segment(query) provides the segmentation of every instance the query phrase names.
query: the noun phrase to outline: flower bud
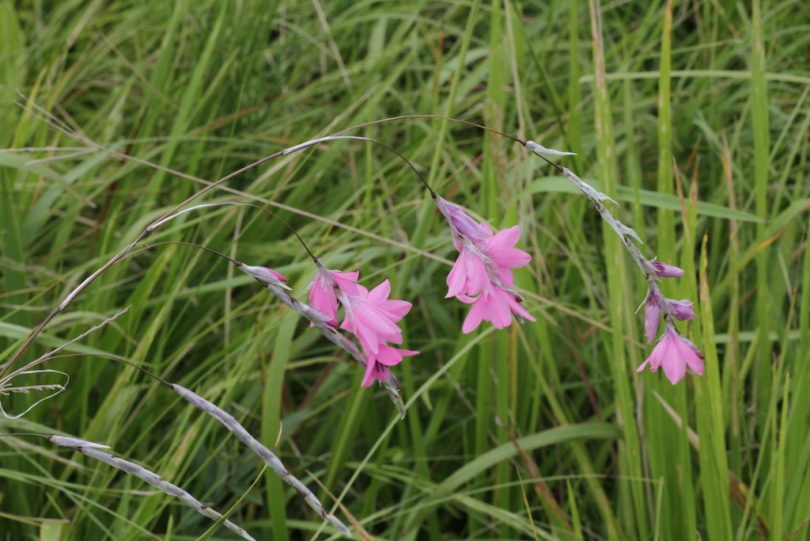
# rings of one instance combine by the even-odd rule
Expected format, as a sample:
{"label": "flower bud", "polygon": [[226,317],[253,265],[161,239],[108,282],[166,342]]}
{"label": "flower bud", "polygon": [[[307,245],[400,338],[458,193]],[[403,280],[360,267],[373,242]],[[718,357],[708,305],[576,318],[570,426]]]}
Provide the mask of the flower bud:
{"label": "flower bud", "polygon": [[694,311],[692,302],[689,300],[681,300],[675,301],[667,298],[667,302],[670,313],[677,319],[682,321],[696,318],[696,315]]}
{"label": "flower bud", "polygon": [[666,278],[683,276],[684,270],[678,267],[666,264],[661,262],[656,261],[652,263],[655,274],[660,277],[666,277]]}
{"label": "flower bud", "polygon": [[261,282],[273,284],[281,286],[287,289],[291,289],[283,284],[286,282],[286,278],[275,270],[261,266],[252,266],[241,264],[239,268],[244,272]]}

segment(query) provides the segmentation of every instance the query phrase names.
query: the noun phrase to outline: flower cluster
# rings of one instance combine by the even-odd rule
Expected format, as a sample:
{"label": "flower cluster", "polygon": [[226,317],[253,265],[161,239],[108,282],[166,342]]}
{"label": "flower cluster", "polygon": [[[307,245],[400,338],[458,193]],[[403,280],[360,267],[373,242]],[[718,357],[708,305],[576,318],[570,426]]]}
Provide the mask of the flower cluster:
{"label": "flower cluster", "polygon": [[662,315],[667,328],[648,358],[636,371],[640,372],[649,365],[651,371],[656,372],[659,367],[663,367],[665,374],[672,384],[679,382],[685,375],[687,366],[698,375],[703,375],[704,369],[702,361],[703,355],[693,343],[678,333],[672,321],[673,318],[682,321],[693,319],[696,317],[691,300],[674,300],[664,297],[656,281],[657,277],[681,277],[684,273],[683,269],[656,261],[647,263],[646,268],[649,283],[645,312],[645,332],[648,344],[652,344],[656,336]]}
{"label": "flower cluster", "polygon": [[677,267],[658,262],[651,262],[649,266],[650,277],[647,297],[645,301],[646,305],[645,314],[645,332],[648,344],[652,344],[657,334],[661,314],[670,315],[680,321],[696,318],[691,301],[687,300],[676,301],[663,297],[656,281],[652,276],[663,277],[681,277],[685,272]]}
{"label": "flower cluster", "polygon": [[388,299],[391,290],[390,283],[387,279],[370,291],[357,283],[359,272],[345,273],[327,270],[319,264],[318,274],[311,285],[309,300],[313,307],[327,316],[331,325],[337,326],[338,321],[337,312],[339,303],[344,309],[344,319],[340,328],[353,334],[357,337],[367,361],[365,376],[361,385],[368,387],[376,380],[384,382],[388,380],[390,367],[400,363],[404,357],[418,354],[419,352],[392,347],[387,343],[402,344],[402,333],[397,324],[411,309],[412,304],[405,301]]}
{"label": "flower cluster", "polygon": [[513,314],[520,320],[536,321],[521,304],[522,299],[514,290],[514,277],[512,269],[526,266],[532,258],[528,253],[515,247],[520,237],[520,226],[515,226],[494,234],[486,223],[478,223],[461,208],[436,195],[434,199],[440,211],[449,222],[454,247],[459,251],[459,255],[446,281],[448,288],[447,298],[455,297],[464,303],[472,305],[462,327],[462,332],[469,333],[476,329],[482,321],[490,321],[498,330],[511,324]]}

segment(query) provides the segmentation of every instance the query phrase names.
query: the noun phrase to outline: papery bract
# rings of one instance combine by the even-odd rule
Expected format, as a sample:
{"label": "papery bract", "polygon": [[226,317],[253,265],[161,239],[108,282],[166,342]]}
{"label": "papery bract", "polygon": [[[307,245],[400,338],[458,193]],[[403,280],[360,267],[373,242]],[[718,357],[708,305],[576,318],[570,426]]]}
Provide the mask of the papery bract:
{"label": "papery bract", "polygon": [[691,342],[677,334],[672,328],[668,327],[646,361],[638,367],[637,372],[641,372],[648,364],[652,373],[663,367],[666,376],[673,385],[679,382],[685,375],[687,366],[698,375],[704,375],[703,356]]}
{"label": "papery bract", "polygon": [[529,150],[539,155],[564,156],[575,156],[576,153],[565,151],[560,151],[553,149],[544,147],[536,142],[530,140],[525,142],[525,147]]}

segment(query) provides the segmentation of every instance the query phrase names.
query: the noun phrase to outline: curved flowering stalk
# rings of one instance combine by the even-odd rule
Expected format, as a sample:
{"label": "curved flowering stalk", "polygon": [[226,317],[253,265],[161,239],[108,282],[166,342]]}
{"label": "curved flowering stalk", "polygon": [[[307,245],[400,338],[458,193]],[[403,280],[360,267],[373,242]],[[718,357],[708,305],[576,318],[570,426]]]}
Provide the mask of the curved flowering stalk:
{"label": "curved flowering stalk", "polygon": [[446,297],[456,297],[464,303],[472,305],[461,330],[468,334],[478,327],[483,320],[490,321],[498,330],[511,324],[513,314],[521,323],[525,320],[536,321],[521,305],[522,299],[514,289],[514,277],[511,269],[522,267],[529,263],[531,256],[526,252],[515,247],[520,237],[520,226],[514,226],[494,234],[486,223],[478,223],[461,208],[432,193],[434,201],[450,226],[453,244],[460,254],[447,278],[448,292]]}
{"label": "curved flowering stalk", "polygon": [[193,392],[177,384],[164,382],[177,394],[202,411],[218,420],[222,424],[264,461],[273,471],[300,494],[311,508],[322,518],[331,524],[346,537],[351,537],[351,533],[348,529],[338,518],[326,511],[324,507],[310,489],[290,473],[273,452],[258,441],[231,415],[212,403]]}
{"label": "curved flowering stalk", "polygon": [[[126,364],[168,387],[179,396],[204,413],[212,417],[225,427],[231,432],[255,454],[276,474],[296,490],[304,499],[309,506],[316,511],[319,516],[331,524],[345,536],[351,537],[350,531],[338,518],[327,512],[315,495],[298,479],[289,472],[272,450],[265,446],[250,434],[237,419],[221,408],[194,392],[178,384],[167,381],[142,367],[126,359],[111,354],[97,353],[92,356],[108,358]],[[47,439],[58,438],[58,436],[45,436],[37,434],[27,434],[42,437]],[[80,356],[82,354],[69,354],[71,355],[54,356],[53,358]],[[96,444],[90,445],[99,448],[106,448],[107,446]],[[53,441],[60,445],[62,440]],[[72,441],[82,441],[71,438]]]}
{"label": "curved flowering stalk", "polygon": [[[162,479],[159,475],[133,462],[115,456],[105,451],[109,446],[99,444],[76,438],[52,435],[48,436],[40,434],[8,434],[19,436],[35,436],[43,438],[59,446],[69,448],[96,460],[100,461],[136,477],[167,494],[176,498],[182,503],[203,515],[216,521],[222,519],[222,514],[203,504],[183,489]],[[245,530],[226,518],[223,525],[243,539],[250,541],[256,541]]]}
{"label": "curved flowering stalk", "polygon": [[633,260],[643,273],[648,286],[645,315],[645,332],[648,344],[652,344],[657,334],[659,323],[662,316],[665,323],[665,330],[649,357],[637,370],[638,373],[648,366],[653,373],[662,367],[671,384],[675,384],[685,376],[687,366],[696,374],[703,375],[704,369],[702,361],[703,355],[693,343],[678,333],[674,320],[690,320],[696,317],[691,301],[687,300],[676,300],[665,298],[658,284],[659,278],[681,277],[684,273],[683,269],[654,260],[648,260],[637,247],[635,242],[642,242],[634,230],[617,220],[605,206],[602,201],[616,202],[586,183],[570,170],[547,159],[544,155],[555,155],[559,156],[572,154],[545,148],[532,141],[521,142],[528,149],[551,165],[561,173],[564,178],[576,186],[594,206],[602,218],[617,234]]}

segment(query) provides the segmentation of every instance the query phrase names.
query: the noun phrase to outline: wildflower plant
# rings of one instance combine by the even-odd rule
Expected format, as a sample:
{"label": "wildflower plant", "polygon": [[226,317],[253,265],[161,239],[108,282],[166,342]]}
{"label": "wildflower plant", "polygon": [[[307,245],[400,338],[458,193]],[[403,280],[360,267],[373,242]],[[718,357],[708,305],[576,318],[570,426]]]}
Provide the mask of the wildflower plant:
{"label": "wildflower plant", "polygon": [[[213,182],[145,228],[139,236],[67,294],[62,302],[35,328],[9,362],[0,367],[0,396],[13,392],[25,392],[31,389],[10,385],[13,377],[50,371],[32,369],[52,358],[59,350],[103,326],[99,325],[38,360],[12,372],[12,367],[46,325],[63,310],[103,272],[132,254],[134,248],[156,229],[188,212],[226,205],[241,205],[257,208],[281,220],[297,238],[316,266],[306,303],[294,296],[285,276],[272,268],[244,263],[208,247],[193,245],[222,257],[259,282],[282,303],[305,318],[314,329],[357,361],[364,368],[362,387],[369,387],[376,381],[383,386],[402,418],[406,413],[394,367],[420,352],[405,348],[401,323],[413,307],[410,301],[391,298],[391,282],[386,278],[371,289],[360,283],[360,271],[331,271],[316,257],[294,228],[270,211],[251,204],[230,201],[199,204],[185,208],[187,204],[240,173],[269,160],[321,144],[341,140],[355,140],[379,144],[401,157],[425,185],[450,231],[450,239],[458,255],[445,281],[447,287],[446,298],[454,298],[470,306],[460,330],[466,334],[475,331],[485,320],[498,330],[510,326],[514,319],[521,323],[536,320],[525,307],[513,271],[530,264],[532,257],[518,246],[522,227],[514,225],[495,232],[485,220],[476,221],[466,209],[439,196],[410,161],[392,147],[370,138],[338,134],[319,138],[287,148]],[[642,243],[635,231],[615,218],[605,205],[613,200],[586,183],[568,169],[549,160],[546,156],[564,156],[570,153],[547,149],[536,143],[508,136],[553,166],[591,202],[605,222],[617,233],[647,282],[648,290],[645,302],[645,334],[649,345],[657,338],[661,318],[665,328],[650,356],[637,370],[662,368],[673,385],[684,378],[687,367],[697,374],[703,375],[702,353],[678,331],[675,323],[696,317],[691,301],[665,298],[659,286],[659,279],[681,277],[684,270],[662,262],[647,259],[635,244]],[[187,388],[166,381],[137,366],[139,370],[160,381],[193,406],[221,423],[281,478],[292,487],[318,515],[347,537],[351,532],[327,510],[305,484],[292,475],[273,452],[254,437],[230,414]],[[49,436],[51,443],[71,448],[144,480],[217,521],[223,516],[207,507],[183,490],[142,467],[102,451],[100,445],[74,438]],[[252,539],[246,531],[226,519],[224,525],[245,539]],[[38,391],[64,391],[66,384],[39,386]],[[168,242],[153,244],[185,244]],[[105,321],[113,321],[120,313]]]}

